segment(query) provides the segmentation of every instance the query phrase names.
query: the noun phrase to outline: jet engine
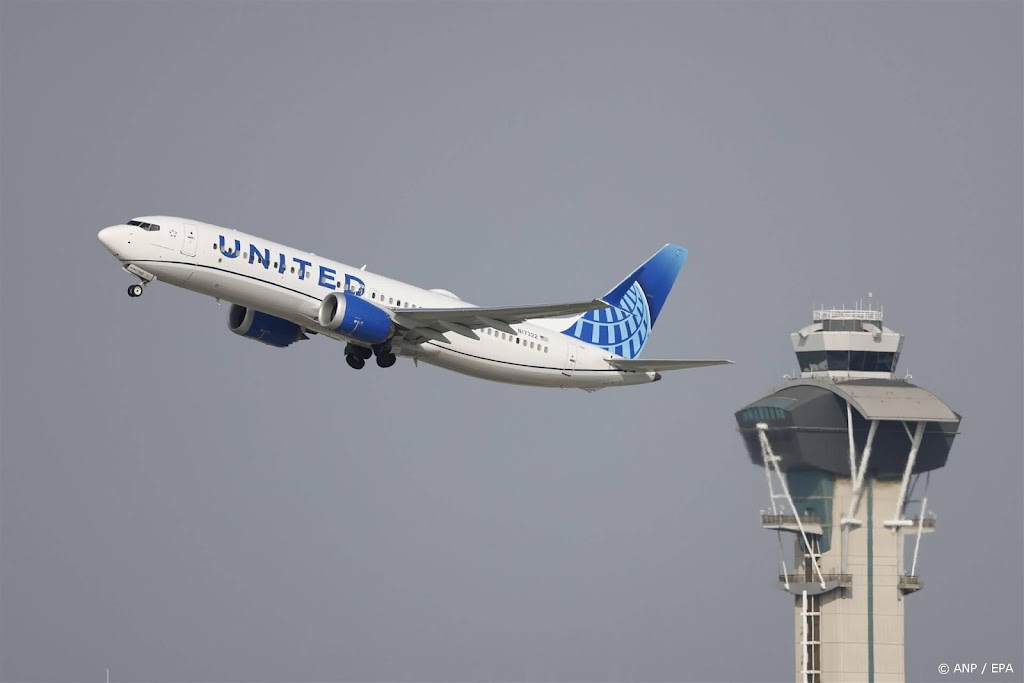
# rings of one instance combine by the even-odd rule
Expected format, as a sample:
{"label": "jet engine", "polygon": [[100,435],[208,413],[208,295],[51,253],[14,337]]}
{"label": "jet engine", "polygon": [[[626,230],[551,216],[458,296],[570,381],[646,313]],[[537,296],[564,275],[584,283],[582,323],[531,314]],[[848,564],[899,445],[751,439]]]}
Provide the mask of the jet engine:
{"label": "jet engine", "polygon": [[303,335],[300,325],[254,309],[232,304],[229,313],[228,326],[233,333],[276,347],[286,347],[297,341],[307,338]]}
{"label": "jet engine", "polygon": [[383,309],[350,292],[333,292],[326,295],[321,304],[318,315],[319,324],[363,344],[374,345],[384,343],[393,335],[394,327],[390,314]]}

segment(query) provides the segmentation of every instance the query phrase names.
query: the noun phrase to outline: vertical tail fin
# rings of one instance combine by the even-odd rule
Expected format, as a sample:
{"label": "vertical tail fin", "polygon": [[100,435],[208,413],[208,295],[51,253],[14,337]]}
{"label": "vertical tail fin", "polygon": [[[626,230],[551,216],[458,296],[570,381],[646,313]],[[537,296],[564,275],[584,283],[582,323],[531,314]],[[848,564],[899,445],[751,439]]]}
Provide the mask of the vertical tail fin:
{"label": "vertical tail fin", "polygon": [[630,359],[638,357],[646,343],[652,329],[669,294],[688,253],[684,247],[668,243],[602,298],[611,308],[585,313],[562,333]]}

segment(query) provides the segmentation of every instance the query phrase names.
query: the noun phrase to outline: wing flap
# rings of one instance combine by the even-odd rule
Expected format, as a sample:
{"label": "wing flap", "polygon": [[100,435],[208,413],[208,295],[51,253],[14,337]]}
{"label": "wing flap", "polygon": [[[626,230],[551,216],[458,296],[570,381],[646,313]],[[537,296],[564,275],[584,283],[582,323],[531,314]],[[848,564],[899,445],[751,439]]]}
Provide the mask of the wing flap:
{"label": "wing flap", "polygon": [[606,361],[619,370],[639,372],[654,372],[685,369],[718,365],[733,364],[732,360],[693,360],[671,359],[615,359]]}

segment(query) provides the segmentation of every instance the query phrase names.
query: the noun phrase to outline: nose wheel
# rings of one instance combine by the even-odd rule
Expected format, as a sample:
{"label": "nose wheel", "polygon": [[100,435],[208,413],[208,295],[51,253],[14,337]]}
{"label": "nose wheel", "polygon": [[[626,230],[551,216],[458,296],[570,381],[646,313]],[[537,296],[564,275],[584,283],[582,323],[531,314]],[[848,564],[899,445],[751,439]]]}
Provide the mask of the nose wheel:
{"label": "nose wheel", "polygon": [[128,288],[128,295],[132,298],[136,298],[142,295],[145,287],[141,284],[134,284]]}

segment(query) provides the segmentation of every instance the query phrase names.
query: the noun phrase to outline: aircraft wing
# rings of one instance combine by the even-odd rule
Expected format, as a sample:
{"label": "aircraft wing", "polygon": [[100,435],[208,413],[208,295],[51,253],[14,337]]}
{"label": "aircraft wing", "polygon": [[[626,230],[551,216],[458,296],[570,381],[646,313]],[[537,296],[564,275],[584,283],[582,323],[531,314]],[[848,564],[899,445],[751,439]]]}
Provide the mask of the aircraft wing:
{"label": "aircraft wing", "polygon": [[606,362],[623,371],[652,372],[665,371],[728,364],[733,364],[732,360],[687,360],[665,359],[610,359]]}
{"label": "aircraft wing", "polygon": [[516,331],[510,326],[530,319],[553,318],[575,315],[594,310],[608,308],[609,304],[597,299],[567,303],[504,307],[418,308],[395,310],[394,321],[407,331],[402,335],[405,342],[419,344],[429,339],[446,343],[450,342],[442,335],[451,332],[474,339],[479,339],[474,329],[489,327],[515,335]]}

